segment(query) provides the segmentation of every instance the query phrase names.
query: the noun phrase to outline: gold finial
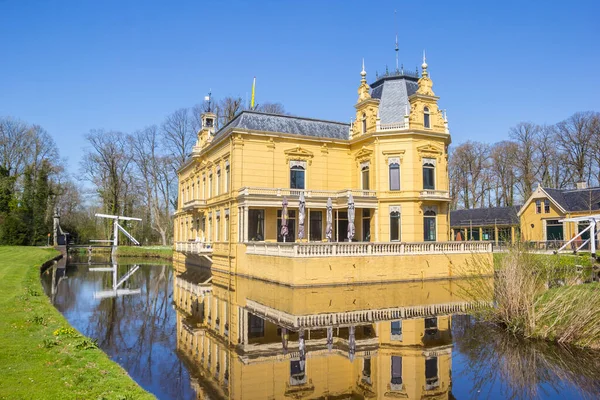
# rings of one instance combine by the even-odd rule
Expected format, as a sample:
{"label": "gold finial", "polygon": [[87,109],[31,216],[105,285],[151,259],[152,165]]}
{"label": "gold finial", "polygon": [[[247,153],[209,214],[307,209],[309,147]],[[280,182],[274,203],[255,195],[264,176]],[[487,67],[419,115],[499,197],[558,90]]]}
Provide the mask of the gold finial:
{"label": "gold finial", "polygon": [[422,71],[423,69],[422,76],[424,77],[428,76],[427,68],[428,66],[426,62],[426,53],[424,49],[423,51],[423,56]]}

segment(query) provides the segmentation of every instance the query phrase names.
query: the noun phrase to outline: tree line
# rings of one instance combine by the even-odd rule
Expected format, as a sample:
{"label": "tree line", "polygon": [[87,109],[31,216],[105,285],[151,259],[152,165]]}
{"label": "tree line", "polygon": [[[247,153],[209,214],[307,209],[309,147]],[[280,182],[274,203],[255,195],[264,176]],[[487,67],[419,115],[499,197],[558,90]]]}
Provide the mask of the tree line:
{"label": "tree line", "polygon": [[589,111],[575,113],[566,119],[553,125],[540,125],[530,122],[521,122],[509,130],[509,139],[491,144],[475,141],[468,141],[450,149],[449,160],[450,191],[454,209],[461,208],[497,207],[517,205],[521,204],[528,198],[538,185],[559,189],[572,188],[580,181],[592,186],[600,186],[600,113]]}
{"label": "tree line", "polygon": [[[0,244],[23,245],[40,245],[48,242],[48,234],[52,232],[52,218],[56,209],[61,213],[61,227],[68,232],[80,243],[88,243],[90,239],[110,238],[112,231],[111,221],[95,218],[96,213],[140,217],[142,222],[130,222],[127,228],[142,244],[159,243],[165,245],[172,243],[173,227],[172,216],[177,204],[177,171],[188,158],[197,139],[197,133],[201,126],[201,114],[209,110],[216,114],[216,129],[223,127],[239,113],[247,108],[240,97],[226,97],[218,101],[205,102],[192,107],[179,109],[166,116],[162,122],[129,133],[116,130],[92,129],[85,136],[87,144],[83,150],[77,178],[68,173],[54,140],[42,127],[9,117],[0,117]],[[258,111],[285,114],[285,108],[279,103],[265,103],[254,108]]]}

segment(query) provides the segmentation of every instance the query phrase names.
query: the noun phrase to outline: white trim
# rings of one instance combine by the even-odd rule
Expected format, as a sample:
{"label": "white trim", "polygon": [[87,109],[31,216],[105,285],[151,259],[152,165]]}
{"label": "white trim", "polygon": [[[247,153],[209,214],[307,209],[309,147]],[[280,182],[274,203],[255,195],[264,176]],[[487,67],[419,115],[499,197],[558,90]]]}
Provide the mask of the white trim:
{"label": "white trim", "polygon": [[401,205],[397,205],[399,206],[389,206],[389,213],[391,214],[392,212],[396,212],[401,213]]}
{"label": "white trim", "polygon": [[298,166],[306,170],[307,161],[295,160],[290,160],[289,165],[290,169],[291,168]]}
{"label": "white trim", "polygon": [[436,167],[437,161],[435,158],[424,158],[423,157],[422,162],[423,167],[426,164],[431,164],[435,167]]}
{"label": "white trim", "polygon": [[390,166],[392,164],[398,164],[400,167],[400,157],[390,157],[392,158],[388,158],[388,166]]}
{"label": "white trim", "polygon": [[370,161],[360,162],[360,167],[361,171],[365,168],[369,168],[370,166]]}

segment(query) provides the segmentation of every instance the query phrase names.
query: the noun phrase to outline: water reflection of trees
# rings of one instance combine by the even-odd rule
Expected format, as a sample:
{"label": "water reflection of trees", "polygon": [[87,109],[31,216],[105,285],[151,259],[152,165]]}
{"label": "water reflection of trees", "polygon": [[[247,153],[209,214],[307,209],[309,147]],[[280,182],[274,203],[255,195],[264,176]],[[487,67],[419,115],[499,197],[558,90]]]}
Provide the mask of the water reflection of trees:
{"label": "water reflection of trees", "polygon": [[464,374],[468,374],[473,381],[471,398],[488,398],[491,394],[500,392],[502,398],[523,399],[544,398],[552,392],[559,393],[569,386],[579,391],[582,398],[596,398],[600,390],[600,353],[562,346],[549,342],[524,340],[488,324],[478,323],[470,316],[455,316],[453,320],[453,332],[457,350],[465,356]]}
{"label": "water reflection of trees", "polygon": [[[143,266],[124,283],[124,287],[134,289],[141,288],[141,294],[104,298],[100,300],[93,300],[93,291],[112,288],[112,272],[91,272],[85,267],[70,268],[68,281],[61,283],[56,303],[58,309],[73,316],[71,323],[86,335],[98,340],[99,346],[110,356],[116,359],[128,373],[149,390],[167,398],[185,398],[190,396],[189,380],[185,367],[175,354],[176,342],[176,320],[175,313],[171,306],[173,270],[169,265]],[[132,267],[121,263],[118,267],[118,277],[123,276]]]}

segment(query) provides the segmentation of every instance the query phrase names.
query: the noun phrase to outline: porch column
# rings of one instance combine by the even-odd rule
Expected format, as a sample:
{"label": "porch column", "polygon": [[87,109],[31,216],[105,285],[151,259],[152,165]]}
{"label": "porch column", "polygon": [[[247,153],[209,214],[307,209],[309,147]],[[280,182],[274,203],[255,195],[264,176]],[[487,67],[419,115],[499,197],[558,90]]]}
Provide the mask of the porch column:
{"label": "porch column", "polygon": [[495,243],[497,246],[499,241],[498,238],[498,230],[497,226],[494,227],[495,239]]}
{"label": "porch column", "polygon": [[[375,235],[375,242],[379,242],[379,223],[378,208],[377,206],[374,210],[373,215],[374,222],[375,226],[374,225]],[[400,224],[402,224],[402,221],[400,221]]]}
{"label": "porch column", "polygon": [[464,241],[468,241],[469,239],[468,235],[468,231],[467,228],[464,228],[463,233],[464,233],[463,238]]}
{"label": "porch column", "polygon": [[595,257],[596,249],[596,233],[595,229],[596,227],[596,223],[594,220],[590,221],[590,242],[591,248],[590,246],[592,256]]}
{"label": "porch column", "polygon": [[243,233],[243,240],[244,242],[248,242],[248,219],[249,209],[247,205],[246,204],[243,208],[243,224],[244,228]]}
{"label": "porch column", "polygon": [[483,239],[483,235],[482,237],[483,231],[482,227],[479,227],[479,241],[482,241]]}
{"label": "porch column", "polygon": [[515,227],[513,226],[511,226],[511,243],[514,244],[516,240],[515,235]]}
{"label": "porch column", "polygon": [[453,228],[451,228],[450,231],[450,235],[451,235],[450,239],[451,241],[455,239],[455,232]]}

